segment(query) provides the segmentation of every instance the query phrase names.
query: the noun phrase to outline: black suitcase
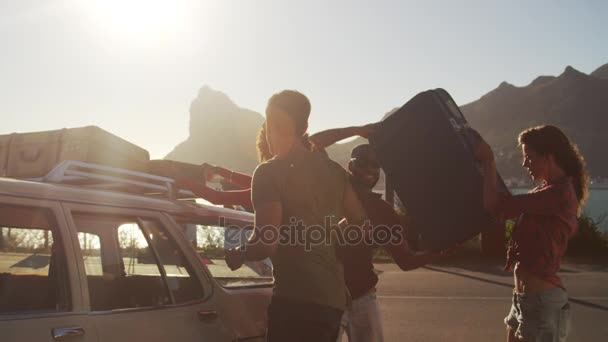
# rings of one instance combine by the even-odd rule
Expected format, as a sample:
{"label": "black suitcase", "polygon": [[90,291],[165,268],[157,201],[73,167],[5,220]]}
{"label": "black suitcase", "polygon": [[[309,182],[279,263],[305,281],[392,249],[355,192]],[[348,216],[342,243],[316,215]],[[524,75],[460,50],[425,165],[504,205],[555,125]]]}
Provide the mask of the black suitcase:
{"label": "black suitcase", "polygon": [[[483,208],[482,195],[482,178],[481,171],[473,156],[472,149],[475,143],[475,136],[465,129],[469,127],[463,115],[449,94],[443,89],[424,91],[417,95],[397,111],[382,121],[376,131],[370,138],[370,143],[375,152],[384,171],[420,235],[422,248],[429,250],[441,250],[466,241],[485,230],[496,227],[494,220]],[[508,191],[499,175],[500,191]]]}

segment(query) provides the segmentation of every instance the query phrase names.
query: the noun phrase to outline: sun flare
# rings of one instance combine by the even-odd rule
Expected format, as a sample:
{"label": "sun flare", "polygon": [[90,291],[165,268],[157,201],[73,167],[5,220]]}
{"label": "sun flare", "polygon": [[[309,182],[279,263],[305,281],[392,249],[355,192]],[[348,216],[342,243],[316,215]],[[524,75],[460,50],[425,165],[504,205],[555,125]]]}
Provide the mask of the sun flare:
{"label": "sun flare", "polygon": [[105,30],[111,33],[116,34],[130,38],[142,39],[147,37],[152,38],[161,38],[175,34],[181,30],[187,21],[189,13],[189,7],[190,1],[184,0],[95,0],[83,2],[85,9],[94,21]]}

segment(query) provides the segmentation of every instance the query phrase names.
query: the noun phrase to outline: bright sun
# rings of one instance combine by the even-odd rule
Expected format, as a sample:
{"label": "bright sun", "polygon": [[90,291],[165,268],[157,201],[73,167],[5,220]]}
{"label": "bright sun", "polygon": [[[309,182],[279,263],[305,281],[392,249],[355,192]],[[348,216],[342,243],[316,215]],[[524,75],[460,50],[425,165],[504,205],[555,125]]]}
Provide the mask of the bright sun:
{"label": "bright sun", "polygon": [[110,31],[110,33],[139,39],[148,37],[153,38],[160,38],[170,36],[175,34],[183,28],[189,13],[191,1],[185,0],[89,0],[82,2],[86,10],[91,16],[93,20],[105,30]]}

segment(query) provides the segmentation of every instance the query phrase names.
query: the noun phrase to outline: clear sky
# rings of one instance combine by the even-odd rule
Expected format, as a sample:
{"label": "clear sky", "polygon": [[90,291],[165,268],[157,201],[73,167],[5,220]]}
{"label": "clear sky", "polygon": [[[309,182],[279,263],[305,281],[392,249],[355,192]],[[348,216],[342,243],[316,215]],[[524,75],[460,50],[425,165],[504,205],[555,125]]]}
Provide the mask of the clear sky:
{"label": "clear sky", "polygon": [[608,1],[353,1],[309,0],[302,1],[224,0],[0,0],[0,134],[81,126],[95,124],[148,149],[154,157],[162,157],[188,135],[188,108],[201,86],[206,84],[229,95],[239,106],[263,112],[266,100],[276,91],[287,88],[300,90],[310,97],[313,108],[310,125],[311,133],[330,127],[365,123],[379,119],[385,112],[404,103],[419,91],[435,87],[447,88],[461,105],[475,100],[505,80],[516,85],[526,85],[539,75],[559,75],[568,64],[587,74],[608,61]]}

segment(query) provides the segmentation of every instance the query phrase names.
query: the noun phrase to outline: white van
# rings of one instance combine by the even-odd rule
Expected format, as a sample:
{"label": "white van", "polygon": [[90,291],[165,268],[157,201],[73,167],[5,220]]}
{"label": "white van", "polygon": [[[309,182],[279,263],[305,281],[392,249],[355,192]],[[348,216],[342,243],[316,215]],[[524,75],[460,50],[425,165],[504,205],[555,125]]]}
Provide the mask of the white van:
{"label": "white van", "polygon": [[172,188],[173,180],[153,175],[67,160],[45,177],[28,181],[0,177],[0,334],[2,342],[43,341],[146,341],[261,341],[265,340],[266,310],[271,298],[272,276],[268,264],[252,263],[235,272],[229,271],[223,260],[224,231],[229,225],[234,232],[252,228],[253,215],[249,213],[179,200],[189,192]]}

